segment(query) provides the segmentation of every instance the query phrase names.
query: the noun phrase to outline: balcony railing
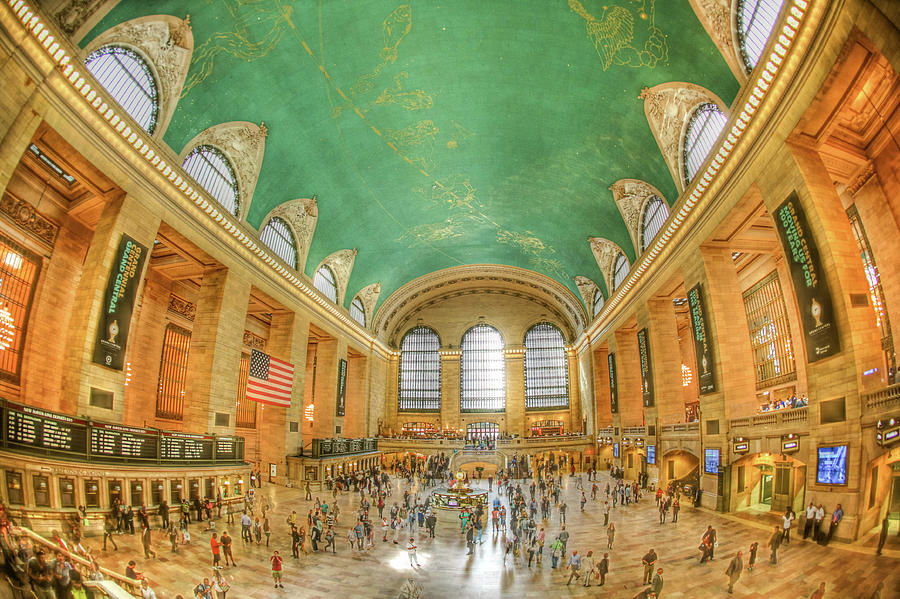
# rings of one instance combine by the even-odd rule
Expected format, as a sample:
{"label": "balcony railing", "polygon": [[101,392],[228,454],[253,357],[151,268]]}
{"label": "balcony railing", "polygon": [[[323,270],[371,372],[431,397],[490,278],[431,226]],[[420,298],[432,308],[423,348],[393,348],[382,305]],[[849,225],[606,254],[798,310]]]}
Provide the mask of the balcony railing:
{"label": "balcony railing", "polygon": [[646,426],[633,426],[631,427],[624,427],[622,435],[639,435],[641,436],[646,435]]}
{"label": "balcony railing", "polygon": [[681,435],[686,434],[695,435],[699,435],[699,422],[691,422],[687,423],[665,424],[661,426],[661,433],[664,435]]}
{"label": "balcony railing", "polygon": [[[593,442],[593,437],[586,435],[566,435],[562,436],[551,436],[508,438],[497,439],[496,443],[497,449],[515,449],[521,447],[545,446],[549,447],[570,446]],[[465,441],[457,439],[411,438],[379,438],[378,442],[380,451],[389,451],[396,448],[403,449],[418,447],[433,447],[437,449],[464,449]]]}
{"label": "balcony railing", "polygon": [[603,437],[610,437],[614,435],[614,427],[609,427],[601,428],[597,430],[597,435]]}
{"label": "balcony railing", "polygon": [[898,383],[873,392],[869,393],[863,395],[863,403],[867,409],[876,409],[891,408],[900,406],[900,383]]}
{"label": "balcony railing", "polygon": [[794,426],[798,424],[806,424],[808,421],[808,407],[803,407],[799,408],[789,409],[774,411],[749,417],[730,419],[730,425],[731,429],[765,427],[774,428]]}

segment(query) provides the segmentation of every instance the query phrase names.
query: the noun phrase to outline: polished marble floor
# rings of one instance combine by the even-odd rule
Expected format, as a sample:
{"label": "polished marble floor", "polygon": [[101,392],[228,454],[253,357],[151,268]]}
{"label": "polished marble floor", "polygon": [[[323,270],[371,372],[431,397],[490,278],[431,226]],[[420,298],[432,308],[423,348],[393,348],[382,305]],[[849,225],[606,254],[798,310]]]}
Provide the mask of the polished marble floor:
{"label": "polished marble floor", "polygon": [[[768,552],[760,549],[758,565],[751,573],[746,570],[747,549],[754,540],[764,547],[770,530],[768,519],[756,521],[688,507],[682,509],[678,523],[660,525],[653,498],[646,498],[636,505],[615,508],[611,517],[619,532],[610,555],[610,573],[605,587],[566,586],[568,571],[551,569],[549,555],[540,566],[529,568],[521,562],[503,561],[503,538],[486,533],[484,543],[469,557],[454,513],[440,512],[436,539],[417,534],[421,568],[411,569],[406,552],[390,542],[382,543],[376,529],[376,548],[362,552],[350,550],[345,537],[358,495],[345,495],[338,499],[342,510],[336,554],[313,553],[292,560],[285,519],[293,508],[303,521],[312,502],[303,501],[303,491],[266,485],[262,490],[274,506],[270,519],[274,530],[269,548],[241,543],[239,526],[225,527],[223,518],[218,521],[218,530],[231,528],[238,566],[224,569],[232,588],[228,595],[231,599],[276,597],[323,598],[395,598],[405,579],[412,574],[424,590],[423,597],[472,599],[504,597],[523,599],[553,596],[631,598],[641,590],[641,556],[651,547],[656,549],[664,575],[663,598],[726,596],[725,566],[738,549],[745,551],[745,571],[735,588],[734,597],[775,599],[808,597],[822,581],[826,582],[826,599],[869,598],[879,580],[885,583],[882,598],[900,597],[900,551],[890,550],[877,557],[873,548],[832,543],[828,548],[797,539],[779,552],[777,565],[768,564]],[[192,543],[172,555],[162,532],[154,532],[154,546],[159,553],[159,559],[144,560],[137,536],[118,535],[119,551],[100,551],[98,539],[90,539],[103,565],[122,572],[129,558],[150,578],[160,599],[192,595],[191,589],[210,573],[209,535],[196,524],[191,527]],[[607,549],[601,502],[588,502],[584,513],[578,510],[580,491],[575,490],[573,479],[564,479],[568,511],[569,549],[601,555]],[[708,523],[718,529],[719,545],[714,562],[700,565],[696,548]],[[284,590],[273,588],[267,563],[272,548],[285,555]],[[560,529],[557,510],[546,524],[548,544]]]}

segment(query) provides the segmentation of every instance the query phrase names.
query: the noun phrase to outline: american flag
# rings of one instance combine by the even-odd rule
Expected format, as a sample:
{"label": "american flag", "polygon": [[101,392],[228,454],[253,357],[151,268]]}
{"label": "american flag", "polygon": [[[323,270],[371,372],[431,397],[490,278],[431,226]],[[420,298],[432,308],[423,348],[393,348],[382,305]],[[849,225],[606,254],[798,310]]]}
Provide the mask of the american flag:
{"label": "american flag", "polygon": [[294,368],[294,365],[270,356],[253,348],[251,355],[246,394],[246,399],[266,404],[284,407],[290,407]]}

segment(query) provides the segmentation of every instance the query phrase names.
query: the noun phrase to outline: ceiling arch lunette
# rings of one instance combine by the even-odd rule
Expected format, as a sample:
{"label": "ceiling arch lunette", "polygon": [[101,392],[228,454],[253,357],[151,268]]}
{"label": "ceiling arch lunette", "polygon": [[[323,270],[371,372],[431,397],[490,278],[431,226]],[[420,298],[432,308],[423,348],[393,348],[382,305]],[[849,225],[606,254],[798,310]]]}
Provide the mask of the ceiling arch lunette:
{"label": "ceiling arch lunette", "polygon": [[365,312],[367,324],[371,325],[373,321],[375,309],[381,290],[381,285],[379,281],[368,285],[360,290],[355,297],[359,298],[363,305]]}
{"label": "ceiling arch lunette", "polygon": [[641,255],[640,244],[640,231],[644,207],[651,196],[655,195],[665,201],[665,196],[655,187],[643,181],[636,179],[622,179],[612,184],[609,189],[613,194],[614,199],[631,237],[635,250],[635,256]]}
{"label": "ceiling arch lunette", "polygon": [[742,84],[747,80],[747,74],[739,57],[737,42],[735,16],[737,12],[737,0],[690,0],[690,4],[710,38],[720,52],[725,61],[737,80]]}
{"label": "ceiling arch lunette", "polygon": [[200,145],[211,145],[223,152],[230,162],[237,176],[239,195],[239,217],[247,226],[247,217],[262,164],[267,134],[265,123],[259,125],[246,121],[232,121],[215,125],[199,133],[186,144],[179,155],[179,160],[183,162],[192,149]]}
{"label": "ceiling arch lunette", "polygon": [[574,277],[575,284],[581,296],[588,313],[590,313],[593,303],[594,296],[598,292],[602,293],[598,285],[590,278],[579,275]]}
{"label": "ceiling arch lunette", "polygon": [[588,240],[598,266],[603,276],[607,291],[606,297],[609,297],[609,290],[613,289],[613,268],[616,257],[621,253],[627,258],[627,254],[615,243],[605,238],[597,237],[590,237]]}
{"label": "ceiling arch lunette", "polygon": [[337,295],[336,305],[343,306],[347,287],[348,285],[357,253],[357,249],[343,249],[335,252],[329,255],[316,267],[316,271],[323,266],[330,268],[336,279]]}
{"label": "ceiling arch lunette", "polygon": [[681,174],[683,137],[691,113],[699,104],[714,103],[728,116],[728,105],[715,94],[702,86],[684,82],[670,82],[643,89],[638,97],[644,101],[644,112],[651,130],[668,167],[679,192],[684,191],[684,180]]}
{"label": "ceiling arch lunette", "polygon": [[316,195],[311,198],[299,198],[280,204],[274,208],[261,221],[260,231],[272,217],[278,217],[285,221],[292,230],[297,246],[298,261],[296,270],[301,273],[305,272],[305,266],[317,221],[317,204]]}
{"label": "ceiling arch lunette", "polygon": [[159,88],[159,110],[152,138],[162,140],[179,100],[190,65],[194,47],[194,43],[189,15],[183,19],[170,15],[161,14],[136,18],[116,25],[96,36],[82,51],[82,62],[92,52],[104,46],[115,45],[135,50],[145,60],[152,72]]}

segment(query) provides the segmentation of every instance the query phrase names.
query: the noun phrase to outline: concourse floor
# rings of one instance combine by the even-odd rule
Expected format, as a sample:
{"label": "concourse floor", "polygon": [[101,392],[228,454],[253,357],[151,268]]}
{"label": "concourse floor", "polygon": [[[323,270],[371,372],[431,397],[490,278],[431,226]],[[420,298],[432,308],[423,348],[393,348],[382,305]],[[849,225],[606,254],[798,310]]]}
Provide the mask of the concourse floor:
{"label": "concourse floor", "polygon": [[[778,599],[808,597],[822,581],[826,582],[826,599],[869,598],[879,580],[885,583],[882,598],[900,597],[900,552],[890,550],[877,557],[872,548],[834,543],[827,547],[796,539],[779,551],[777,566],[769,563],[765,546],[771,530],[767,524],[690,507],[682,508],[678,523],[660,525],[653,497],[644,498],[639,504],[613,510],[611,518],[618,530],[614,547],[610,554],[610,573],[605,587],[582,588],[581,583],[566,586],[568,571],[550,569],[549,545],[559,530],[558,511],[545,523],[547,542],[543,564],[529,568],[520,561],[503,563],[503,537],[486,531],[484,544],[478,545],[473,556],[468,556],[455,512],[438,511],[437,538],[429,540],[423,530],[417,537],[421,568],[411,569],[404,546],[381,542],[380,526],[376,527],[376,547],[369,551],[351,551],[345,538],[358,502],[358,494],[346,494],[338,499],[342,511],[338,529],[337,554],[313,553],[292,560],[285,518],[294,508],[303,524],[313,502],[303,501],[303,491],[267,485],[261,490],[275,507],[269,516],[273,531],[270,548],[242,543],[239,525],[226,527],[224,517],[217,520],[217,531],[228,530],[234,539],[234,552],[238,566],[223,569],[231,585],[230,598],[300,597],[304,599],[345,597],[394,599],[407,576],[414,575],[424,591],[423,597],[468,599],[504,597],[523,599],[554,597],[632,598],[641,588],[641,557],[652,546],[664,571],[663,598],[727,596],[726,565],[737,550],[744,550],[745,571],[735,588],[734,597]],[[101,551],[99,539],[87,539],[103,565],[122,573],[128,560],[133,558],[151,581],[159,599],[170,599],[179,593],[190,599],[193,587],[211,573],[210,536],[196,524],[191,525],[192,543],[173,554],[163,533],[155,529],[153,544],[159,559],[144,559],[138,536],[116,535],[119,551]],[[598,559],[607,549],[601,501],[589,501],[584,512],[579,511],[580,491],[575,489],[574,479],[564,477],[564,495],[568,508],[569,551],[592,552]],[[719,545],[714,562],[700,565],[696,548],[708,523],[718,530]],[[274,590],[267,561],[273,548],[285,556],[284,589]],[[760,543],[759,559],[752,573],[746,570],[749,546],[754,540]],[[389,503],[403,495],[394,479],[394,493]],[[609,478],[601,474],[601,490]],[[585,482],[588,498],[591,487]]]}

